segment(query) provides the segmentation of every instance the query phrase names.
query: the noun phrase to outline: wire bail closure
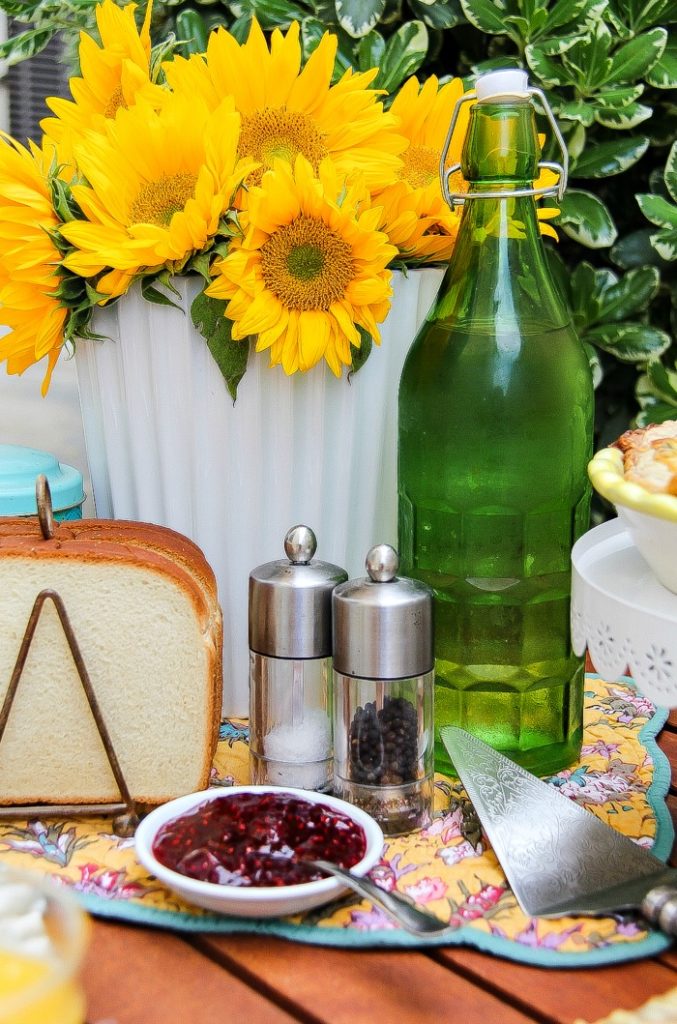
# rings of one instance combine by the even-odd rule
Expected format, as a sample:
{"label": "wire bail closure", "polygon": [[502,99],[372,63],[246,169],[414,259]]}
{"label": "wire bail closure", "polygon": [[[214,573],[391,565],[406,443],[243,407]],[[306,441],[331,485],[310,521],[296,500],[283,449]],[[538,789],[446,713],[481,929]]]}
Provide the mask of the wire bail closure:
{"label": "wire bail closure", "polygon": [[555,196],[561,202],[568,183],[568,151],[550,106],[542,90],[534,87],[527,87],[528,95],[538,99],[549,122],[561,152],[562,163],[539,161],[538,168],[552,170],[560,176],[556,185],[539,188],[509,190],[497,190],[478,193],[452,193],[449,189],[449,178],[462,167],[458,162],[447,169],[445,166],[451,142],[462,104],[477,99],[477,93],[472,91],[463,96],[456,102],[440,159],[439,172],[442,191],[445,200],[452,210],[456,206],[463,206],[466,200],[506,198],[532,196],[536,197]]}

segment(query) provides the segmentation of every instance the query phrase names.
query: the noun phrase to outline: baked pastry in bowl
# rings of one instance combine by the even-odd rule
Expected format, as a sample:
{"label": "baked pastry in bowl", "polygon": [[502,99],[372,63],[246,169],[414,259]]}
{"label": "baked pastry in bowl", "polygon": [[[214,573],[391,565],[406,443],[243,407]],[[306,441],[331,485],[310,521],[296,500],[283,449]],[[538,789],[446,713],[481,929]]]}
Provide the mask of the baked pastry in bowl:
{"label": "baked pastry in bowl", "polygon": [[611,446],[596,453],[589,465],[589,476],[597,492],[615,505],[620,519],[625,523],[636,546],[649,565],[659,582],[671,591],[677,594],[677,420],[670,420],[663,423],[627,431]]}

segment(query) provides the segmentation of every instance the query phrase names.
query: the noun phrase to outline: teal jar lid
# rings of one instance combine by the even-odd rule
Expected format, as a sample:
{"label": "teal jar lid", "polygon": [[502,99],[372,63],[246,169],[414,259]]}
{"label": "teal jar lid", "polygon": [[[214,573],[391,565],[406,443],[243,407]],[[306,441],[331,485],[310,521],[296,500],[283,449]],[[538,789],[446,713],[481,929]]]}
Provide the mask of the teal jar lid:
{"label": "teal jar lid", "polygon": [[0,516],[37,515],[35,485],[36,478],[40,473],[46,476],[49,484],[54,512],[80,506],[84,500],[83,479],[81,473],[73,467],[59,462],[53,454],[21,446],[0,444]]}

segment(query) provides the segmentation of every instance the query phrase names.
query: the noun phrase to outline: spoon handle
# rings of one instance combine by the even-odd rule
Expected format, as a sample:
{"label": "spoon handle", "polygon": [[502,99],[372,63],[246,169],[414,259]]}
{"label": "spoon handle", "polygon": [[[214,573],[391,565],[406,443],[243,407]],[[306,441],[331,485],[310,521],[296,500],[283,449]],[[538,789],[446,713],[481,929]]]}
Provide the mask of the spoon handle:
{"label": "spoon handle", "polygon": [[416,908],[398,894],[386,892],[367,878],[354,875],[348,870],[330,862],[322,860],[310,861],[314,866],[340,879],[357,893],[381,908],[406,930],[418,936],[440,936],[452,930],[449,926],[431,914]]}

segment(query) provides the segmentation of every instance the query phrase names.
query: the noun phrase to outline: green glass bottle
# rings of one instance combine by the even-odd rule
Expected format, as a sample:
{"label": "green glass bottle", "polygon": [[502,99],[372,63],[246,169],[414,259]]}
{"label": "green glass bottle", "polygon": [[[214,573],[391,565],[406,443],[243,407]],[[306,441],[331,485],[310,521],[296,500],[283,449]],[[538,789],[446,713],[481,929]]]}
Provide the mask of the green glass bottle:
{"label": "green glass bottle", "polygon": [[583,660],[573,654],[570,639],[570,552],[575,539],[588,528],[590,492],[586,469],[592,451],[593,392],[590,366],[566,306],[550,274],[538,224],[533,188],[540,152],[532,96],[524,72],[501,72],[478,79],[461,166],[468,187],[456,247],[434,305],[408,353],[400,381],[398,459],[399,545],[402,571],[431,585],[435,594],[435,765],[440,772],[453,770],[437,731],[443,725],[460,725],[536,774],[551,774],[577,759],[582,739]]}

